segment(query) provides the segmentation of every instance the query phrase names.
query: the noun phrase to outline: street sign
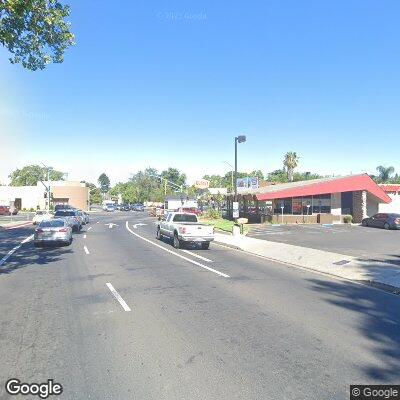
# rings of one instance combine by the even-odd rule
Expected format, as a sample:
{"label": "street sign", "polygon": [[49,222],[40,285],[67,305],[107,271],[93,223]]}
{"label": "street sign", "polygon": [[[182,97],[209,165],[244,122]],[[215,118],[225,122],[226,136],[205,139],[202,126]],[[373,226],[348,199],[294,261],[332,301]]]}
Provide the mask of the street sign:
{"label": "street sign", "polygon": [[233,205],[233,218],[239,218],[239,202],[234,202],[232,203]]}
{"label": "street sign", "polygon": [[207,189],[209,186],[210,182],[208,180],[202,179],[200,180],[196,180],[194,186],[199,189]]}

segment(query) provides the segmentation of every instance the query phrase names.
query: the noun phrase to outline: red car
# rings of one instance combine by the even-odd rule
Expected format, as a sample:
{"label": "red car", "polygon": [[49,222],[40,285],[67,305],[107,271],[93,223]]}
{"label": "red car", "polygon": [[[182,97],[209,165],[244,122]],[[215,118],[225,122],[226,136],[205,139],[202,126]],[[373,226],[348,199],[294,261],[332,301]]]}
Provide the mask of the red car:
{"label": "red car", "polygon": [[201,210],[198,209],[193,207],[194,208],[190,208],[184,207],[180,210],[182,210],[182,212],[186,213],[190,213],[194,214],[199,215],[201,214]]}
{"label": "red car", "polygon": [[9,206],[0,206],[0,215],[11,215],[10,208]]}

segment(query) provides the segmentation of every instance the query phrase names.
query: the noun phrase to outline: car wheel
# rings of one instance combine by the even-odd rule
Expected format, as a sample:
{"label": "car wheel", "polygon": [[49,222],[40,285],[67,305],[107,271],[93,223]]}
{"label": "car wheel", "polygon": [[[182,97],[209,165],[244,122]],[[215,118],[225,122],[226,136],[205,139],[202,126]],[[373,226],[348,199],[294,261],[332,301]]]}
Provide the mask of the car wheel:
{"label": "car wheel", "polygon": [[158,227],[156,235],[156,237],[158,240],[162,240],[162,235],[160,231],[160,227]]}
{"label": "car wheel", "polygon": [[175,233],[174,235],[173,244],[176,249],[180,249],[181,247],[181,241],[179,239],[177,234]]}
{"label": "car wheel", "polygon": [[210,245],[210,242],[204,242],[202,243],[201,244],[201,248],[204,250],[208,250]]}
{"label": "car wheel", "polygon": [[386,222],[384,225],[384,229],[389,230],[390,229],[390,225]]}
{"label": "car wheel", "polygon": [[368,227],[368,223],[367,220],[363,220],[362,222],[362,226],[367,227]]}

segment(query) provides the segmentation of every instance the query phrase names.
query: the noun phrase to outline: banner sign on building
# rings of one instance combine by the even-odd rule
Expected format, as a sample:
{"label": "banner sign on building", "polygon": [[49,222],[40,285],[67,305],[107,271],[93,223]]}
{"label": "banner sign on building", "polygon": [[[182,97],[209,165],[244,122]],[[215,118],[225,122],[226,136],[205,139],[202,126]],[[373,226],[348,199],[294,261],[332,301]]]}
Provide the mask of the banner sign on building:
{"label": "banner sign on building", "polygon": [[259,187],[259,181],[257,177],[247,177],[243,178],[238,178],[237,181],[237,189],[238,193],[249,190],[258,189]]}
{"label": "banner sign on building", "polygon": [[208,180],[202,179],[200,180],[196,180],[194,186],[199,189],[207,189],[209,186],[210,182]]}

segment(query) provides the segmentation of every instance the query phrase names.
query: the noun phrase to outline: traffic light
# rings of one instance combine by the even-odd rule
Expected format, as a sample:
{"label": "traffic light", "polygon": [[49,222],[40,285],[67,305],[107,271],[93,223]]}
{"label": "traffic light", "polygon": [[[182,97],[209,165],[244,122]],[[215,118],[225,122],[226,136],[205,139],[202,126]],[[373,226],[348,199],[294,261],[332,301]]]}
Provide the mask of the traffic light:
{"label": "traffic light", "polygon": [[44,198],[48,199],[47,198],[47,192],[44,192]]}

